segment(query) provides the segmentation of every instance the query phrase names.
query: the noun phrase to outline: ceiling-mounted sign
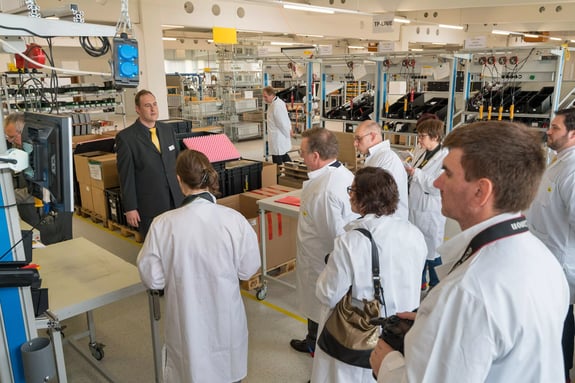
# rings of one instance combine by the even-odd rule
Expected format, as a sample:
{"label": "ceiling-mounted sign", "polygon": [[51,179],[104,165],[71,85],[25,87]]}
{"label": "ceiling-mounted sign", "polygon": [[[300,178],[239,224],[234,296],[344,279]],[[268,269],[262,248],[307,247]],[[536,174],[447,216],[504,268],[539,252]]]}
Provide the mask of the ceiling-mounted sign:
{"label": "ceiling-mounted sign", "polygon": [[379,52],[393,52],[395,49],[395,43],[392,41],[380,41],[379,43],[378,41],[377,50]]}
{"label": "ceiling-mounted sign", "polygon": [[213,37],[214,43],[219,44],[237,44],[237,32],[235,28],[213,27]]}
{"label": "ceiling-mounted sign", "polygon": [[332,55],[333,53],[333,45],[319,45],[318,50],[319,51],[318,54],[321,55]]}
{"label": "ceiling-mounted sign", "polygon": [[480,48],[486,48],[487,44],[487,39],[485,35],[481,35],[483,36],[477,36],[465,39],[465,43],[464,45],[465,49]]}
{"label": "ceiling-mounted sign", "polygon": [[394,28],[394,21],[393,21],[395,14],[393,13],[384,13],[384,14],[373,16],[372,23],[372,33],[383,33],[392,32]]}

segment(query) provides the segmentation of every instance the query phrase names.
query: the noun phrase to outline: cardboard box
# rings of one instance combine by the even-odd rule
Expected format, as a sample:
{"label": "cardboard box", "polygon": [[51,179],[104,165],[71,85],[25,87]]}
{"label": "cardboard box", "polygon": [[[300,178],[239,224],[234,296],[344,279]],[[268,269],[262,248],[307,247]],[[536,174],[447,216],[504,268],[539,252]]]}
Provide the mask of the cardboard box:
{"label": "cardboard box", "polygon": [[88,167],[89,159],[91,158],[107,154],[110,154],[108,153],[100,151],[93,151],[74,155],[74,162],[76,177],[78,183],[87,185],[91,185],[91,179],[89,165]]}
{"label": "cardboard box", "polygon": [[268,162],[264,162],[263,164],[262,171],[262,178],[261,176],[262,181],[261,184],[262,188],[278,184],[277,183],[277,176],[278,172],[277,168],[277,164],[272,163]]}
{"label": "cardboard box", "polygon": [[296,178],[285,176],[280,176],[278,179],[278,184],[282,186],[290,187],[296,189],[302,189],[304,180],[300,178]]}
{"label": "cardboard box", "polygon": [[92,211],[107,220],[108,218],[107,199],[104,190],[93,186],[92,189],[92,195],[93,207]]}
{"label": "cardboard box", "polygon": [[333,132],[338,140],[339,151],[338,156],[338,160],[348,167],[350,170],[354,171],[356,167],[357,156],[355,147],[354,146],[354,133],[340,132]]}
{"label": "cardboard box", "polygon": [[[296,245],[297,219],[273,212],[266,212],[265,218],[266,232],[266,262],[268,270],[272,269],[295,258],[296,254]],[[242,213],[248,220],[258,235],[258,238],[261,245],[260,230],[260,220],[258,209],[257,200],[286,193],[295,189],[273,184],[272,186],[224,198],[218,200],[218,204],[230,207]]]}
{"label": "cardboard box", "polygon": [[103,190],[107,188],[115,187],[119,186],[119,179],[116,162],[116,153],[109,153],[98,156],[88,158],[88,165],[90,173],[91,183],[92,187]]}
{"label": "cardboard box", "polygon": [[94,208],[92,194],[92,189],[91,184],[79,183],[79,188],[82,208],[86,209],[90,211],[94,211]]}

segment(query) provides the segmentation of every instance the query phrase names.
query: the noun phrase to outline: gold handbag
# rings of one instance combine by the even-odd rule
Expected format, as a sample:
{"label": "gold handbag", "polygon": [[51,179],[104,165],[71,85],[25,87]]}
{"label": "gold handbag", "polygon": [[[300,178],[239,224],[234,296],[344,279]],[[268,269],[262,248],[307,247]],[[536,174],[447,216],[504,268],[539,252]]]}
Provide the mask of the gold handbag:
{"label": "gold handbag", "polygon": [[352,305],[351,287],[343,298],[338,302],[330,316],[327,320],[318,339],[318,346],[329,355],[342,362],[362,368],[370,368],[369,359],[371,352],[376,346],[380,332],[380,326],[370,324],[370,320],[380,317],[380,305],[383,301],[383,294],[380,282],[379,271],[379,262],[378,251],[370,232],[364,229],[355,229],[370,239],[372,247],[372,278],[376,297],[371,301],[363,300],[363,309]]}

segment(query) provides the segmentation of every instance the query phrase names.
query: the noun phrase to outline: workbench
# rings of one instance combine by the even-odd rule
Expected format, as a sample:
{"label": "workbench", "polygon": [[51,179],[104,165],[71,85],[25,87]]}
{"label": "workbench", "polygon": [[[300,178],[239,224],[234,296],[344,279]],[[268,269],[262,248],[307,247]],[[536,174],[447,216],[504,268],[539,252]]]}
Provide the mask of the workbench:
{"label": "workbench", "polygon": [[[48,287],[50,316],[43,316],[36,319],[36,329],[49,329],[53,343],[58,375],[60,383],[66,383],[67,379],[64,358],[60,321],[82,314],[87,314],[88,332],[80,336],[90,336],[90,351],[95,360],[103,359],[103,352],[102,345],[95,340],[95,328],[92,310],[146,291],[145,287],[141,282],[137,268],[113,254],[103,249],[84,238],[76,238],[71,240],[50,245],[40,249],[34,249],[32,260],[40,266],[40,275],[42,279],[42,287]],[[114,381],[108,374],[93,363],[91,364],[110,381]],[[82,353],[73,342],[69,342],[72,346]],[[158,352],[154,348],[154,355]]]}
{"label": "workbench", "polygon": [[[273,212],[297,219],[299,215],[299,206],[292,205],[284,203],[276,202],[280,199],[289,196],[300,198],[302,189],[298,189],[290,192],[262,199],[257,201],[260,217],[260,222],[265,222],[265,216],[266,212]],[[295,285],[289,283],[278,278],[273,277],[267,274],[267,258],[266,241],[261,241],[261,255],[262,259],[261,263],[262,275],[262,282],[266,279],[273,280],[295,289]],[[256,295],[258,299],[265,299],[267,292],[266,284],[264,283],[262,288],[258,290]],[[261,223],[260,228],[260,238],[267,238],[267,225]]]}

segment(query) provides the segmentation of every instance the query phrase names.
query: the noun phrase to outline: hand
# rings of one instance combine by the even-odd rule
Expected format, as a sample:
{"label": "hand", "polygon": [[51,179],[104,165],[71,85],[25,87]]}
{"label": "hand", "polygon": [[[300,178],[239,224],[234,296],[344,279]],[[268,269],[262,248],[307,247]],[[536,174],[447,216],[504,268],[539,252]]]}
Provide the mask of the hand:
{"label": "hand", "polygon": [[377,376],[379,372],[382,363],[387,354],[395,350],[389,346],[383,339],[379,339],[377,344],[375,348],[372,352],[369,359],[370,365],[373,371],[374,376],[378,377]]}
{"label": "hand", "polygon": [[405,162],[404,163],[404,167],[406,171],[409,176],[413,176],[414,172],[415,172],[415,168],[410,165],[409,163]]}
{"label": "hand", "polygon": [[397,313],[396,314],[399,318],[406,319],[410,320],[415,321],[417,312],[410,311],[409,312],[405,312]]}
{"label": "hand", "polygon": [[139,213],[138,210],[133,210],[125,212],[125,214],[128,225],[136,228],[139,227],[140,219]]}

